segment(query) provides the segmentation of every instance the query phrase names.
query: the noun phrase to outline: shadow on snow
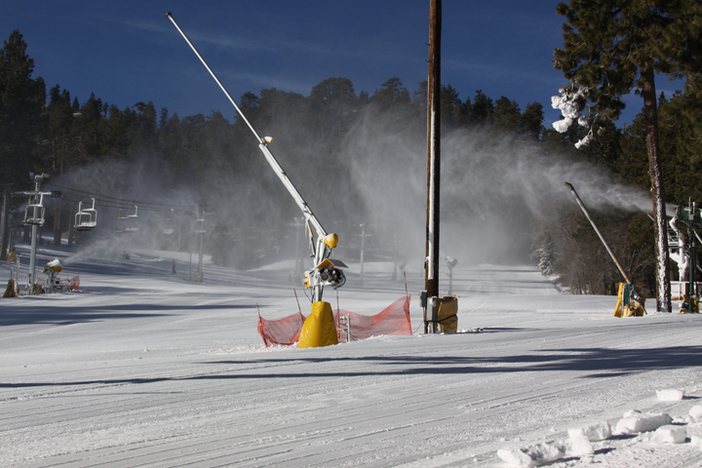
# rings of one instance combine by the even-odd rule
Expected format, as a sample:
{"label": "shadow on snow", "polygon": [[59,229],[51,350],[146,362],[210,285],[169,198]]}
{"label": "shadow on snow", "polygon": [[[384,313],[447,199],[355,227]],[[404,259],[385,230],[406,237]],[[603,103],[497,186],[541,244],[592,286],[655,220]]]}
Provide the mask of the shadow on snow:
{"label": "shadow on snow", "polygon": [[[418,356],[383,356],[268,359],[234,360],[209,362],[204,364],[229,366],[262,364],[267,365],[308,365],[312,367],[311,371],[289,372],[266,372],[267,367],[263,367],[261,373],[248,368],[236,373],[236,368],[226,373],[222,373],[176,377],[162,377],[84,380],[80,381],[51,382],[0,383],[0,388],[19,388],[65,386],[145,384],[169,381],[197,381],[319,378],[356,377],[404,375],[435,375],[458,374],[466,375],[492,373],[565,371],[586,372],[581,378],[608,378],[650,370],[671,369],[700,366],[699,356],[702,346],[686,346],[648,349],[613,349],[605,348],[583,349],[555,349],[514,356],[483,357],[445,356],[438,357]],[[343,371],[345,363],[363,363],[361,371],[353,370]],[[339,364],[333,369],[315,369],[317,364]]]}

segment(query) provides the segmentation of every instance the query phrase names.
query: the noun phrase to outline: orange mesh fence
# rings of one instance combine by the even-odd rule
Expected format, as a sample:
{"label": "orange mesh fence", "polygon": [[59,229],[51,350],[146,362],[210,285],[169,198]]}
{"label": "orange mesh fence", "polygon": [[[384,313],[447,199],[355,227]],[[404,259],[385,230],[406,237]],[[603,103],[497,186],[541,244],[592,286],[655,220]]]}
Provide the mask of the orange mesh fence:
{"label": "orange mesh fence", "polygon": [[[367,316],[343,310],[334,312],[335,321],[339,327],[339,317],[349,316],[350,325],[350,334],[352,339],[362,339],[379,335],[412,335],[409,311],[411,295],[396,301],[378,314],[371,316]],[[263,340],[266,347],[273,345],[291,345],[297,343],[305,318],[299,311],[298,313],[276,320],[266,320],[259,315],[257,330]]]}
{"label": "orange mesh fence", "polygon": [[410,295],[396,301],[378,314],[371,316],[367,316],[343,310],[337,310],[335,313],[335,320],[338,326],[343,324],[341,323],[339,317],[349,316],[349,321],[350,334],[352,339],[364,339],[372,336],[385,335],[412,335],[411,325],[409,312],[410,302]]}
{"label": "orange mesh fence", "polygon": [[304,322],[306,318],[300,312],[277,320],[268,320],[264,319],[259,315],[259,319],[257,329],[263,340],[266,347],[273,345],[291,345],[297,342]]}

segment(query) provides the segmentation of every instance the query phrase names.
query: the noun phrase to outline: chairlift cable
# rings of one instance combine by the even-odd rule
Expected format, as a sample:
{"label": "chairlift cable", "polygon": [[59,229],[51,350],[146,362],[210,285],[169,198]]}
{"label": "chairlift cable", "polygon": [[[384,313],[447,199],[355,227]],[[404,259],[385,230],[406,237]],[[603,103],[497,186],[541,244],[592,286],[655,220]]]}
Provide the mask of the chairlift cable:
{"label": "chairlift cable", "polygon": [[141,206],[158,206],[170,208],[189,209],[189,208],[182,205],[171,204],[155,202],[149,202],[141,200],[132,200],[115,197],[88,191],[86,191],[56,184],[50,184],[54,187],[60,188],[69,192],[74,192],[73,195],[76,196],[86,195],[99,200],[108,200],[116,202],[121,202],[132,206],[135,204]]}
{"label": "chairlift cable", "polygon": [[[98,207],[102,209],[106,208],[117,209],[129,209],[138,204],[140,210],[148,212],[158,212],[171,211],[179,213],[183,213],[189,210],[182,207],[177,210],[145,206],[139,202],[131,203],[127,200],[109,201],[111,200],[106,201],[98,196],[94,197],[89,197],[97,199]],[[68,193],[68,196],[64,196],[61,201],[67,202],[73,205],[85,200],[86,197]],[[65,191],[63,195],[66,195]]]}

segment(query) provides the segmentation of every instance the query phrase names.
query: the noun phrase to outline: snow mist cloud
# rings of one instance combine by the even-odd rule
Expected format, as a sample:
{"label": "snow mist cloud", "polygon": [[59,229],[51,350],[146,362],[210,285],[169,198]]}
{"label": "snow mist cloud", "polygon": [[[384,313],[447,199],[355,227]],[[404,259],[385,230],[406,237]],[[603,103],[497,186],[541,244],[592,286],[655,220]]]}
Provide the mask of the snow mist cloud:
{"label": "snow mist cloud", "polygon": [[[618,185],[610,174],[588,163],[542,154],[536,143],[522,137],[480,129],[452,131],[442,135],[441,154],[441,256],[449,255],[465,262],[520,261],[527,258],[531,241],[530,224],[535,220],[547,218],[551,212],[576,205],[571,193],[564,185],[566,181],[572,183],[588,207],[594,209],[615,208],[650,211],[652,202],[644,190]],[[356,127],[344,142],[343,157],[351,162],[353,178],[371,224],[386,235],[401,234],[407,252],[423,258],[426,220],[427,155],[425,129],[393,129],[393,124],[369,114],[362,124]]]}
{"label": "snow mist cloud", "polygon": [[[337,257],[348,262],[358,258],[361,222],[371,237],[366,246],[382,249],[386,258],[397,253],[399,262],[412,262],[413,268],[421,268],[425,251],[427,170],[426,129],[420,119],[369,109],[341,141],[331,144],[319,142],[314,132],[299,121],[278,121],[260,132],[276,137],[269,147],[328,232],[336,232],[341,237]],[[589,209],[614,208],[651,211],[651,199],[645,191],[617,184],[609,173],[590,164],[543,153],[536,142],[517,136],[479,128],[446,132],[442,136],[441,218],[440,255],[456,257],[461,263],[498,262],[522,262],[528,258],[534,220],[548,220],[551,214],[565,208],[578,210],[565,181],[572,183]],[[137,162],[122,160],[96,163],[56,179],[55,183],[83,191],[73,194],[89,204],[89,193],[111,194],[120,199],[136,199],[185,207],[178,222],[181,236],[192,236],[197,206],[204,203],[209,214],[206,250],[225,264],[247,268],[280,254],[285,258],[308,253],[301,227],[293,225],[302,215],[255,145],[244,148],[219,148],[214,141],[203,171],[190,184],[173,185],[169,169],[151,157]],[[98,198],[99,223],[103,238],[109,233],[110,242],[94,243],[94,247],[113,253],[136,241],[154,246],[153,230],[146,238],[116,236],[117,203]],[[168,215],[154,207],[139,206],[139,219],[155,221]],[[188,238],[179,238],[177,249],[190,249]]]}

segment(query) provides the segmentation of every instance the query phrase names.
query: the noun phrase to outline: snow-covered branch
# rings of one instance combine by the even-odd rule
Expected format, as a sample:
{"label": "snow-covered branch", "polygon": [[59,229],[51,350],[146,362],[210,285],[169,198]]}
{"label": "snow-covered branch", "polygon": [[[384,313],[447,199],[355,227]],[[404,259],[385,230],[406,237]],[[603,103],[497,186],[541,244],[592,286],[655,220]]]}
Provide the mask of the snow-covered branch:
{"label": "snow-covered branch", "polygon": [[591,127],[587,135],[576,143],[575,147],[579,149],[589,143],[593,137],[593,133],[591,125],[592,120],[588,109],[588,114],[584,115],[580,115],[580,101],[584,100],[588,89],[574,85],[570,87],[559,88],[560,96],[552,96],[552,108],[560,110],[563,118],[551,124],[555,130],[560,133],[566,132],[576,119],[578,124],[583,127]]}

